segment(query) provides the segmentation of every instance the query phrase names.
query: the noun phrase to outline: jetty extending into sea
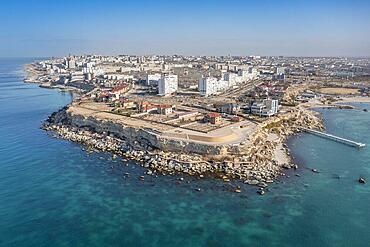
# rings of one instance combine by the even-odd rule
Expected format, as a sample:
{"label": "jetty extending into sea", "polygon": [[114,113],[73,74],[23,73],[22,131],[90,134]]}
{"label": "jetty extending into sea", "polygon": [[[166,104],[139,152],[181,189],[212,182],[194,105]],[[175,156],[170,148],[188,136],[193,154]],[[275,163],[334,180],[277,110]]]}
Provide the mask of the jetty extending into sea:
{"label": "jetty extending into sea", "polygon": [[321,137],[335,141],[351,146],[360,148],[365,147],[365,144],[363,143],[357,142],[344,138],[340,137],[330,134],[312,129],[302,128],[305,132]]}

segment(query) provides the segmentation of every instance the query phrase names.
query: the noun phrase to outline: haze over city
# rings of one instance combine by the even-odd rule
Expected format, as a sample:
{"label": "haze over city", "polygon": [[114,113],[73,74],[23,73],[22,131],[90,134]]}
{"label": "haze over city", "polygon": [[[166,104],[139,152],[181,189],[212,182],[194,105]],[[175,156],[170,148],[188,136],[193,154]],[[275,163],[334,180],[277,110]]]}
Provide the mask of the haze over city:
{"label": "haze over city", "polygon": [[67,54],[102,54],[106,55],[129,54],[143,55],[148,54],[218,55],[252,55],[317,56],[370,56],[370,16],[368,12],[370,1],[267,1],[168,1],[164,0],[154,1],[98,1],[42,1],[10,1],[2,3],[2,13],[0,17],[0,57],[63,56]]}

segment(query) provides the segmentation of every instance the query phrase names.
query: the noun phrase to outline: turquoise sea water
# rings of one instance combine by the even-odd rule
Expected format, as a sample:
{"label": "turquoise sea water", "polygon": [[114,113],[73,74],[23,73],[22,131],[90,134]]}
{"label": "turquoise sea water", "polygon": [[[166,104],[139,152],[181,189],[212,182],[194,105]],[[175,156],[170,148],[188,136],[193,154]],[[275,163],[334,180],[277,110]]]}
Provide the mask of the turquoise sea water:
{"label": "turquoise sea water", "polygon": [[[370,246],[370,112],[363,112],[363,108],[370,109],[370,104],[356,104],[360,110],[320,110],[325,119],[328,132],[359,141],[369,145],[363,149],[358,149],[309,135],[303,135],[291,138],[289,145],[300,168],[296,171],[287,171],[288,177],[280,178],[278,182],[270,186],[269,192],[263,196],[256,195],[256,188],[234,182],[230,185],[240,185],[243,189],[241,194],[229,192],[230,184],[212,179],[199,180],[184,176],[184,181],[179,182],[178,177],[147,177],[142,182],[138,178],[146,171],[133,163],[126,164],[119,160],[112,160],[110,154],[96,153],[89,155],[77,144],[53,138],[39,128],[42,122],[49,114],[70,102],[71,95],[56,90],[42,89],[37,86],[23,83],[22,66],[32,59],[0,59],[0,246],[299,246]],[[367,177],[369,183],[364,185],[357,183],[359,176]],[[312,173],[310,168],[317,168],[321,173]],[[195,188],[202,188],[199,193]],[[123,176],[128,172],[130,177]]]}

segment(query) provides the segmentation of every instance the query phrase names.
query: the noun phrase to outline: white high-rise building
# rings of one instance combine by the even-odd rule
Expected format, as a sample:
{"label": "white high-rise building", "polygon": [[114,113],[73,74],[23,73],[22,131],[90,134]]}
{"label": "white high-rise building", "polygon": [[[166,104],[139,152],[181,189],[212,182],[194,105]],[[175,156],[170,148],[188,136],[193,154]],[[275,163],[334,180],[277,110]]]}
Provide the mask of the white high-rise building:
{"label": "white high-rise building", "polygon": [[241,79],[243,81],[248,81],[252,80],[257,79],[258,75],[258,70],[256,68],[250,67],[248,68],[246,69],[248,70],[240,70],[238,71],[238,75]]}
{"label": "white high-rise building", "polygon": [[199,80],[198,87],[199,93],[203,96],[207,96],[223,91],[227,89],[243,82],[252,80],[258,78],[258,72],[256,68],[251,67],[246,70],[238,70],[238,74],[231,72],[221,71],[222,77],[219,81],[216,77],[206,77]]}
{"label": "white high-rise building", "polygon": [[158,73],[154,74],[147,74],[146,81],[146,83],[148,86],[153,85],[158,85],[160,78],[161,80],[162,75]]}
{"label": "white high-rise building", "polygon": [[276,70],[276,74],[279,75],[285,74],[285,68],[283,67],[277,67]]}
{"label": "white high-rise building", "polygon": [[204,96],[208,96],[213,94],[217,92],[217,82],[218,82],[217,78],[211,77],[200,78],[198,85],[198,89],[201,95]]}
{"label": "white high-rise building", "polygon": [[200,79],[198,84],[198,88],[200,95],[204,96],[208,96],[224,90],[228,88],[229,86],[229,82],[224,80],[218,80],[217,78],[213,77],[206,77],[201,79]]}
{"label": "white high-rise building", "polygon": [[227,81],[228,82],[228,86],[231,87],[238,83],[240,83],[242,80],[242,78],[237,74],[230,72],[226,72],[228,73],[224,73],[223,76],[224,81]]}
{"label": "white high-rise building", "polygon": [[247,71],[241,69],[239,70],[238,71],[238,76],[243,77],[243,78],[247,76]]}
{"label": "white high-rise building", "polygon": [[70,58],[69,57],[66,61],[66,67],[69,69],[75,69],[76,65],[76,63],[74,59]]}
{"label": "white high-rise building", "polygon": [[178,76],[173,74],[169,75],[163,74],[158,82],[158,95],[164,96],[172,94],[176,92],[178,88]]}

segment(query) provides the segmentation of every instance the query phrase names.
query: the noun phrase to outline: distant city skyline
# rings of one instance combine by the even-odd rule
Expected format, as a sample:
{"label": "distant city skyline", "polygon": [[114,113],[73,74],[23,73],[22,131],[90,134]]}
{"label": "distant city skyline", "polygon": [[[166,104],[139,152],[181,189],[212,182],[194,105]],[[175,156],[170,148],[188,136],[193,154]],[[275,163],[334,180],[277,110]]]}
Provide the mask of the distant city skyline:
{"label": "distant city skyline", "polygon": [[361,0],[349,1],[294,1],[290,0],[280,1],[232,1],[210,0],[200,1],[190,0],[181,2],[169,0],[124,2],[111,0],[105,1],[96,0],[88,1],[39,1],[32,0],[1,2],[0,29],[0,57],[37,57],[64,56],[70,54],[100,54],[107,55],[130,54],[144,55],[148,54],[217,55],[320,56],[337,56],[366,57],[370,55],[370,2]]}

